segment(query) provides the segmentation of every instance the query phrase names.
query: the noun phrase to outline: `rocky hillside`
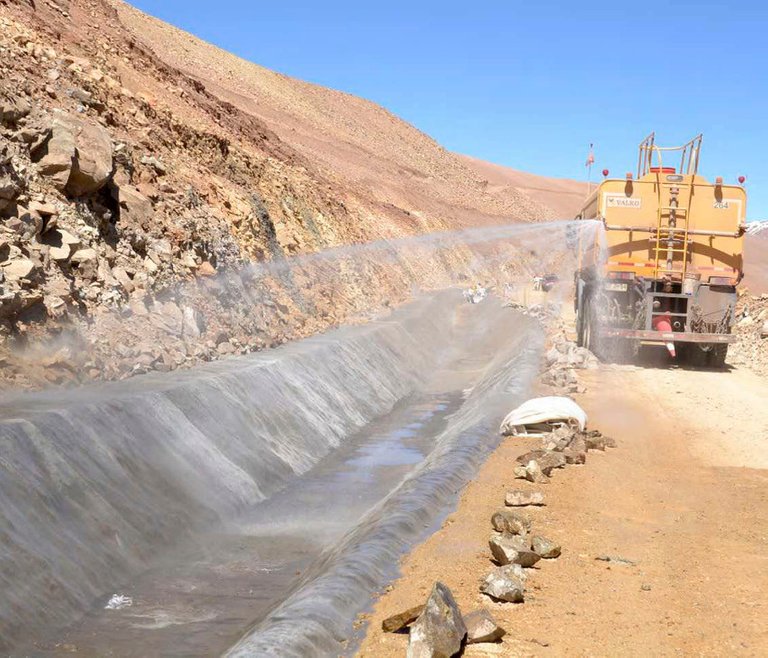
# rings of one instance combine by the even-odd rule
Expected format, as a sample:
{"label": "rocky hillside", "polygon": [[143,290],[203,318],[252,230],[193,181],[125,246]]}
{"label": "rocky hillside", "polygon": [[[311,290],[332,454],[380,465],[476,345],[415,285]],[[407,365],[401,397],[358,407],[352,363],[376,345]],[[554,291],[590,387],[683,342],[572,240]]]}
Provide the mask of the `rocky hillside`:
{"label": "rocky hillside", "polygon": [[473,257],[460,246],[437,252],[400,250],[358,258],[351,254],[308,260],[306,255],[350,245],[450,229],[546,219],[558,213],[513,187],[491,185],[475,167],[371,102],[282,76],[237,58],[113,0],[0,0],[0,352],[2,385],[16,387],[120,378],[154,369],[167,370],[233,353],[243,353],[319,331],[404,298],[414,286],[446,285]]}

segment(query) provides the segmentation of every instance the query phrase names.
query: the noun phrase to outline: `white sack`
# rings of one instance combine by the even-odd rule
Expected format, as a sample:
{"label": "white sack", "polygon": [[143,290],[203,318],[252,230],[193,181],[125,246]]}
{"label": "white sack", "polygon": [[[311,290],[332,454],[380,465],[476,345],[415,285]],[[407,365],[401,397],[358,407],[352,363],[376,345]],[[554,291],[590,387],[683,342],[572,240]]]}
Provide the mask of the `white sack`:
{"label": "white sack", "polygon": [[[554,427],[565,425],[584,430],[587,422],[587,416],[583,409],[570,398],[558,396],[538,397],[527,401],[508,414],[501,424],[500,431],[502,435],[529,436],[535,436],[542,435]],[[548,430],[545,426],[551,426]]]}

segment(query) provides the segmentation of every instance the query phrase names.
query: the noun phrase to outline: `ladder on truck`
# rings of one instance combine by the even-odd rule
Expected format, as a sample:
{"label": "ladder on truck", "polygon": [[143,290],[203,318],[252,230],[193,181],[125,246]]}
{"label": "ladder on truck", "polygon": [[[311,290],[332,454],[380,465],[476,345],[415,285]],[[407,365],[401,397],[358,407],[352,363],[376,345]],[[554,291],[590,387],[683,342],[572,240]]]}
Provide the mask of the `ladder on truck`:
{"label": "ladder on truck", "polygon": [[[638,170],[639,177],[650,172],[655,173],[657,197],[657,222],[655,232],[651,239],[654,244],[654,279],[666,277],[685,279],[690,255],[689,227],[690,221],[690,209],[692,204],[694,191],[694,176],[697,172],[702,138],[701,134],[680,147],[659,147],[655,145],[655,134],[653,133],[641,143]],[[680,168],[671,172],[663,166],[663,152],[680,152]]]}

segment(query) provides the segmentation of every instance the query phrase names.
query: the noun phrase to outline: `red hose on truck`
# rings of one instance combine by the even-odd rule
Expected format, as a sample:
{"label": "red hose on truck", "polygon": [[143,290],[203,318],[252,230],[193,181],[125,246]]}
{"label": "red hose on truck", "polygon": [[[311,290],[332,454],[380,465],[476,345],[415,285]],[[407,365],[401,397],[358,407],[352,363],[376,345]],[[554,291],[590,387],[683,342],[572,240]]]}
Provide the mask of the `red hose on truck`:
{"label": "red hose on truck", "polygon": [[[672,332],[671,320],[671,316],[667,315],[659,315],[654,317],[652,324],[653,329],[660,332]],[[674,342],[667,342],[666,346],[671,356],[676,358],[676,352]]]}

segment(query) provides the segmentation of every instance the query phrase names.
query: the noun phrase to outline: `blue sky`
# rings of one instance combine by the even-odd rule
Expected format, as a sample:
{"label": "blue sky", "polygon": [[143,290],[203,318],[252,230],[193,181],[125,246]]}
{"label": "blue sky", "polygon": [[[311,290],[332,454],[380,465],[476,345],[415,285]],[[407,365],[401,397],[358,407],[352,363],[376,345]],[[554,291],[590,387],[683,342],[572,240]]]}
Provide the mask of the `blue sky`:
{"label": "blue sky", "polygon": [[768,4],[750,0],[734,3],[683,0],[675,2],[424,2],[393,0],[387,2],[219,0],[130,0],[135,6],[247,59],[283,73],[372,99],[431,135],[449,149],[538,174],[586,179],[585,161],[590,141],[595,143],[596,171],[606,168],[620,175],[635,168],[637,143],[653,129],[659,144],[676,145],[703,131],[702,174],[735,183],[738,175],[747,175],[750,220],[768,218]]}

